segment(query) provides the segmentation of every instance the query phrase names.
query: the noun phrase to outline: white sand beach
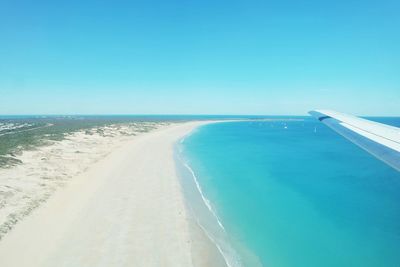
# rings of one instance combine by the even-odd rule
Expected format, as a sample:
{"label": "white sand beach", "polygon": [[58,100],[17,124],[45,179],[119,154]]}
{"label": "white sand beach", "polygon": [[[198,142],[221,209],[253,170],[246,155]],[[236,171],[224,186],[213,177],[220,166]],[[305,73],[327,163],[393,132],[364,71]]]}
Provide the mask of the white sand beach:
{"label": "white sand beach", "polygon": [[[82,170],[49,195],[47,199],[14,226],[0,241],[0,266],[14,267],[57,266],[175,266],[224,266],[224,261],[213,245],[188,217],[173,157],[173,147],[175,142],[195,128],[208,122],[188,122],[167,125],[141,135],[123,138],[117,143],[101,144],[99,154],[91,160],[68,163],[75,166],[80,165]],[[80,145],[78,140],[70,141],[78,148]],[[58,160],[62,163],[64,154],[60,154]],[[16,171],[16,167],[6,171]]]}

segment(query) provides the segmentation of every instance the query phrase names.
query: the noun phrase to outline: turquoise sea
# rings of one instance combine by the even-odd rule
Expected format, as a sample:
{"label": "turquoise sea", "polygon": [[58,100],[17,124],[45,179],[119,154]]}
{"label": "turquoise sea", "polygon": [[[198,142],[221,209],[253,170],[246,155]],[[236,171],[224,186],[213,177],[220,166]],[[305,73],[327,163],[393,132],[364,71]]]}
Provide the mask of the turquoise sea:
{"label": "turquoise sea", "polygon": [[[296,120],[276,119],[260,121],[225,122],[203,126],[184,139],[179,146],[179,156],[187,170],[182,179],[189,199],[189,203],[199,223],[216,243],[232,266],[311,267],[400,267],[400,173],[387,166],[314,119],[306,117],[297,117]],[[391,125],[400,126],[400,118],[371,118]]]}

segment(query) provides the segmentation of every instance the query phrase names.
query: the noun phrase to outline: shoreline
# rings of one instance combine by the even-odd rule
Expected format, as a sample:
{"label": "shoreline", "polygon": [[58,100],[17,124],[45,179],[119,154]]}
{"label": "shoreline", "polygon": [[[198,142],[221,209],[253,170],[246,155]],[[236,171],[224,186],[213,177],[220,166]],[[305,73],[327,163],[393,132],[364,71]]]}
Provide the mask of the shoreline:
{"label": "shoreline", "polygon": [[65,186],[58,190],[45,202],[33,211],[15,226],[13,230],[6,234],[0,242],[0,265],[9,266],[163,266],[211,266],[203,259],[210,256],[213,260],[218,256],[208,242],[198,240],[204,238],[189,221],[182,189],[177,175],[173,152],[173,147],[175,143],[198,126],[213,122],[208,121],[193,121],[166,126],[127,140],[117,148],[89,166],[87,170],[70,180]]}
{"label": "shoreline", "polygon": [[[187,218],[191,231],[191,235],[194,236],[193,241],[192,249],[204,250],[202,254],[196,253],[198,257],[194,257],[196,262],[195,266],[239,267],[240,266],[237,254],[229,244],[226,236],[225,230],[216,213],[210,205],[209,201],[203,194],[202,190],[192,169],[188,164],[183,151],[183,145],[186,139],[195,131],[202,126],[214,123],[227,122],[225,121],[213,121],[208,123],[200,125],[196,127],[177,141],[174,146],[174,158],[178,177],[181,187],[187,213]],[[208,247],[207,251],[203,247]]]}
{"label": "shoreline", "polygon": [[241,267],[239,256],[230,244],[223,225],[219,218],[206,197],[204,195],[196,177],[191,168],[183,159],[178,156],[176,156],[179,174],[182,185],[182,189],[185,199],[185,205],[188,213],[188,217],[194,232],[200,232],[196,235],[202,235],[204,240],[209,243],[216,250],[216,254],[213,262],[219,262],[218,265],[207,264],[206,266]]}
{"label": "shoreline", "polygon": [[[194,132],[191,132],[178,141],[175,146],[175,159],[179,178],[182,185],[182,191],[185,198],[185,202],[188,212],[188,216],[192,222],[193,226],[197,231],[201,232],[205,239],[212,244],[218,252],[220,259],[216,259],[215,261],[219,260],[220,264],[217,266],[234,267],[242,267],[241,257],[232,245],[230,238],[226,232],[224,227],[213,205],[205,195],[195,172],[190,165],[190,160],[187,156],[184,149],[184,144],[187,137]],[[217,121],[214,123],[223,122],[232,122],[230,121]],[[197,127],[192,131],[195,131],[204,125]],[[207,266],[216,266],[208,264]]]}
{"label": "shoreline", "polygon": [[[202,186],[207,186],[206,182],[207,178],[203,181],[203,176],[211,175],[201,168],[208,166],[196,161],[197,155],[190,152],[191,150],[186,150],[185,143],[190,134],[182,138],[176,146],[175,150],[178,174],[179,174],[182,185],[183,192],[185,196],[185,202],[190,216],[199,229],[214,246],[218,249],[219,253],[224,259],[224,266],[231,267],[254,266],[262,266],[256,254],[248,248],[246,244],[239,239],[231,232],[227,232],[225,227],[229,226],[227,221],[222,220],[219,208],[224,208],[215,205],[212,199],[208,199],[207,190]],[[239,122],[238,121],[217,121],[220,122]]]}

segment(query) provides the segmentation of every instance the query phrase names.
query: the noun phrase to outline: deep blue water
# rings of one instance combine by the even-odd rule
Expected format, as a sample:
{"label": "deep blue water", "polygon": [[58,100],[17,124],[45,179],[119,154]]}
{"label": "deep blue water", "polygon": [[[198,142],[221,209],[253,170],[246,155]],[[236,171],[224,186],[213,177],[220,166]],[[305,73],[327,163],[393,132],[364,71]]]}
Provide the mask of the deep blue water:
{"label": "deep blue water", "polygon": [[[229,122],[205,125],[184,140],[184,155],[195,172],[204,194],[211,202],[224,226],[233,246],[240,254],[243,265],[250,266],[262,265],[276,267],[336,267],[373,266],[396,267],[400,266],[400,174],[315,120],[307,118],[303,121],[267,121]],[[376,118],[376,120],[400,126],[400,118]]]}

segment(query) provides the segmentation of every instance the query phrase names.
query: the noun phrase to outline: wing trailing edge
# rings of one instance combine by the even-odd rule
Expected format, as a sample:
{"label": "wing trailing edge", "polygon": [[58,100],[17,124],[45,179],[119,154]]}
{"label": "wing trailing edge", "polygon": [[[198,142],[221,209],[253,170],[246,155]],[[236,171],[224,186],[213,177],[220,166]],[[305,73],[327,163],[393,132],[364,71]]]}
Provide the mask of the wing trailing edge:
{"label": "wing trailing edge", "polygon": [[314,117],[346,138],[397,170],[400,171],[400,128],[376,122],[330,110],[316,110],[308,112]]}

